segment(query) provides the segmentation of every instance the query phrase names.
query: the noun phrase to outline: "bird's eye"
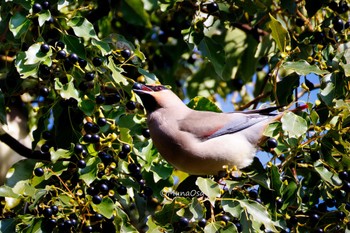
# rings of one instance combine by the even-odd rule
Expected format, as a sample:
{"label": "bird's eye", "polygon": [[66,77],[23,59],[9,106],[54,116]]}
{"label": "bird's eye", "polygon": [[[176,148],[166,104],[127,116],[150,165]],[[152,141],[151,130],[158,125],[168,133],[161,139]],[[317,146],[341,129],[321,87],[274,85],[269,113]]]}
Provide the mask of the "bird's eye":
{"label": "bird's eye", "polygon": [[154,89],[154,91],[160,91],[166,89],[162,86],[156,86]]}

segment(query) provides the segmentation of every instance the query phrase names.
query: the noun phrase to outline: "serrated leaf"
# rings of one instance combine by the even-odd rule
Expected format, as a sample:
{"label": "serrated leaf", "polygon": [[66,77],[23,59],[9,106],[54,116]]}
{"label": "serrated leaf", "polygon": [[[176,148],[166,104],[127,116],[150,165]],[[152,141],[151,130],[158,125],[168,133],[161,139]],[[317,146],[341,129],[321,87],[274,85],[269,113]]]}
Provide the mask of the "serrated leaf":
{"label": "serrated leaf", "polygon": [[108,67],[112,72],[112,77],[116,84],[122,84],[126,86],[127,84],[128,86],[128,80],[121,74],[123,70],[122,69],[122,68],[116,66],[114,62],[112,57],[108,57],[109,62],[108,63]]}
{"label": "serrated leaf", "polygon": [[296,72],[298,75],[302,75],[305,76],[311,73],[318,74],[316,75],[321,75],[328,74],[329,72],[325,70],[321,70],[317,65],[310,65],[307,61],[303,60],[298,60],[300,61],[292,62],[285,62],[282,66],[284,69]]}
{"label": "serrated leaf", "polygon": [[260,204],[256,202],[248,200],[235,200],[240,203],[241,207],[250,215],[250,219],[253,221],[265,226],[265,229],[273,232],[277,232],[277,230],[275,226],[268,213],[266,208]]}
{"label": "serrated leaf", "polygon": [[272,32],[271,34],[276,43],[278,48],[281,52],[285,52],[286,47],[290,45],[290,36],[287,30],[283,27],[281,23],[277,20],[270,14],[270,20],[269,26]]}
{"label": "serrated leaf", "polygon": [[218,106],[214,103],[208,99],[204,97],[200,96],[198,96],[194,98],[186,105],[190,108],[195,110],[204,111],[222,112]]}
{"label": "serrated leaf", "polygon": [[220,188],[217,182],[214,181],[208,178],[206,178],[198,177],[196,183],[196,184],[199,188],[208,198],[211,204],[214,206],[216,198],[220,196]]}
{"label": "serrated leaf", "polygon": [[305,134],[308,128],[307,123],[307,121],[301,117],[297,115],[292,112],[286,112],[281,119],[282,125],[282,129],[290,136],[288,137],[293,137],[297,138]]}
{"label": "serrated leaf", "polygon": [[91,44],[97,47],[101,53],[102,55],[103,56],[104,56],[110,53],[111,51],[111,50],[110,46],[105,42],[94,38],[91,40]]}
{"label": "serrated leaf", "polygon": [[198,200],[197,198],[192,198],[192,201],[189,207],[189,209],[192,214],[193,218],[198,219],[199,219],[203,218],[205,213],[204,210],[205,210],[202,205]]}
{"label": "serrated leaf", "polygon": [[339,174],[333,173],[326,168],[323,163],[319,160],[315,162],[314,167],[315,169],[322,179],[323,180],[334,186],[340,186],[342,183],[338,175]]}
{"label": "serrated leaf", "polygon": [[70,35],[64,35],[62,39],[62,40],[66,45],[67,49],[69,53],[76,53],[79,57],[84,59],[86,58],[84,45],[82,44],[80,39],[74,36]]}
{"label": "serrated leaf", "polygon": [[75,87],[73,82],[73,78],[71,75],[67,74],[68,80],[70,80],[68,83],[64,84],[61,83],[58,78],[56,78],[55,83],[55,89],[58,91],[62,98],[67,99],[72,98],[76,99],[79,104],[81,100],[79,97],[79,93],[77,89]]}
{"label": "serrated leaf", "polygon": [[49,10],[45,10],[45,11],[40,12],[38,18],[39,25],[40,27],[43,26],[46,21],[50,20],[51,16],[51,12]]}
{"label": "serrated leaf", "polygon": [[51,161],[54,163],[58,161],[56,160],[62,159],[66,159],[71,157],[71,152],[67,150],[63,149],[57,149],[56,151],[52,151],[50,152],[51,156]]}
{"label": "serrated leaf", "polygon": [[2,197],[6,197],[19,198],[19,195],[13,192],[12,188],[8,186],[4,185],[2,186],[0,186],[0,196]]}
{"label": "serrated leaf", "polygon": [[123,232],[138,233],[137,229],[130,223],[130,220],[128,216],[122,209],[118,208],[116,208],[116,212],[117,212],[115,219],[114,217],[114,221],[116,228],[116,232]]}
{"label": "serrated leaf", "polygon": [[90,157],[86,164],[86,167],[82,169],[80,169],[80,176],[79,178],[83,180],[87,185],[89,185],[96,179],[96,175],[98,171],[98,164],[101,160],[100,159],[95,157]]}
{"label": "serrated leaf", "polygon": [[20,38],[23,34],[27,32],[31,22],[30,20],[26,18],[26,16],[21,13],[18,10],[11,18],[9,24],[9,28],[10,30],[13,34],[16,39]]}
{"label": "serrated leaf", "polygon": [[208,37],[204,37],[198,45],[198,49],[202,52],[202,55],[208,58],[213,65],[215,70],[215,71],[219,77],[222,77],[224,65],[225,65],[225,52],[223,49],[223,47],[212,39]]}
{"label": "serrated leaf", "polygon": [[19,74],[22,79],[25,79],[29,77],[37,77],[37,75],[39,64],[27,65],[25,64],[26,58],[26,53],[24,52],[19,52],[16,57],[15,64],[16,67]]}
{"label": "serrated leaf", "polygon": [[88,40],[92,38],[99,40],[96,34],[95,30],[93,26],[86,18],[82,17],[75,17],[68,21],[67,25],[73,28],[73,30],[76,36],[85,38],[84,39],[84,40]]}
{"label": "serrated leaf", "polygon": [[94,211],[101,214],[108,219],[109,219],[113,216],[113,212],[115,205],[112,199],[108,197],[104,197],[101,203],[96,205],[92,203],[92,208],[93,206]]}
{"label": "serrated leaf", "polygon": [[44,54],[41,52],[40,51],[41,43],[36,43],[32,45],[31,45],[25,53],[26,57],[25,58],[25,65],[35,65],[41,63],[51,66],[52,61],[51,60],[52,52],[51,48],[50,51],[48,53]]}

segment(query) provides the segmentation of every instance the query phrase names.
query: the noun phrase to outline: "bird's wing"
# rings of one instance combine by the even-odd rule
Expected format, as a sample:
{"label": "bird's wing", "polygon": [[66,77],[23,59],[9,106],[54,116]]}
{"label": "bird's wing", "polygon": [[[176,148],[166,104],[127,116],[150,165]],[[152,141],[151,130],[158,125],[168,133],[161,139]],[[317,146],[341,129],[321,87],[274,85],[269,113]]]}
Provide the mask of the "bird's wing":
{"label": "bird's wing", "polygon": [[200,111],[193,111],[189,114],[183,119],[178,121],[179,126],[179,130],[188,132],[192,134],[196,137],[202,140],[205,140],[227,134],[232,134],[240,131],[250,127],[262,121],[271,119],[277,115],[270,112],[276,110],[274,108],[267,108],[269,109],[256,110],[240,112],[224,113],[220,113]]}

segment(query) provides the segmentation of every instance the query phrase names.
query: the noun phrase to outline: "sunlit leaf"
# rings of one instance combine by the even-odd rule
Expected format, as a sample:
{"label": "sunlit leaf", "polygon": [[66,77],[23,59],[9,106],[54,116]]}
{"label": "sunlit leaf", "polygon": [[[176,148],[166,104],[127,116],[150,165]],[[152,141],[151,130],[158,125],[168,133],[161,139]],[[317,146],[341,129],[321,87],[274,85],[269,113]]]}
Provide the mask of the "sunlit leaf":
{"label": "sunlit leaf", "polygon": [[198,177],[196,183],[196,184],[200,189],[208,198],[211,204],[214,205],[216,198],[220,196],[220,188],[218,184],[214,181],[210,179],[206,178]]}
{"label": "sunlit leaf", "polygon": [[272,32],[271,34],[273,39],[274,39],[280,52],[285,52],[286,48],[286,47],[290,45],[290,37],[288,31],[283,27],[281,23],[277,20],[270,14],[270,20],[269,26]]}
{"label": "sunlit leaf", "polygon": [[29,27],[31,23],[29,19],[27,19],[25,15],[24,15],[19,11],[15,13],[11,18],[9,26],[10,31],[12,32],[15,38],[20,38],[23,34],[27,32]]}
{"label": "sunlit leaf", "polygon": [[282,65],[286,70],[290,70],[295,72],[300,75],[304,75],[304,76],[309,74],[312,73],[320,75],[323,75],[329,73],[327,70],[323,70],[319,69],[319,67],[315,65],[310,65],[307,61],[303,60],[298,60],[300,61],[290,62],[286,62]]}
{"label": "sunlit leaf", "polygon": [[97,36],[93,26],[88,20],[83,17],[74,17],[68,21],[67,25],[73,28],[75,35],[79,37],[82,37],[86,40],[93,38],[99,40]]}
{"label": "sunlit leaf", "polygon": [[289,137],[295,137],[297,138],[305,134],[308,128],[306,120],[301,117],[297,115],[292,112],[286,112],[281,119],[282,124],[282,128],[287,134],[288,132]]}
{"label": "sunlit leaf", "polygon": [[214,41],[214,40],[208,37],[204,37],[198,46],[199,50],[201,51],[204,56],[206,56],[213,65],[215,70],[219,77],[222,77],[223,68],[225,63],[225,51],[224,51],[222,46]]}

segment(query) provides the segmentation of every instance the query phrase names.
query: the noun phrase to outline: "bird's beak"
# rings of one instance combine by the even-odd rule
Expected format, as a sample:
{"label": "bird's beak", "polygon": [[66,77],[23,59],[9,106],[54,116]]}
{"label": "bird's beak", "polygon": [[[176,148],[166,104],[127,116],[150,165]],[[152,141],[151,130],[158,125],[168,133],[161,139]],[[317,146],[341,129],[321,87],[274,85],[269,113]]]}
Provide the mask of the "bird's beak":
{"label": "bird's beak", "polygon": [[156,92],[162,90],[167,89],[167,88],[161,85],[147,85],[139,83],[134,83],[133,88],[132,86],[133,91],[137,94],[150,94],[152,92]]}
{"label": "bird's beak", "polygon": [[142,93],[153,92],[153,90],[149,87],[143,84],[135,82],[132,88],[135,93]]}

